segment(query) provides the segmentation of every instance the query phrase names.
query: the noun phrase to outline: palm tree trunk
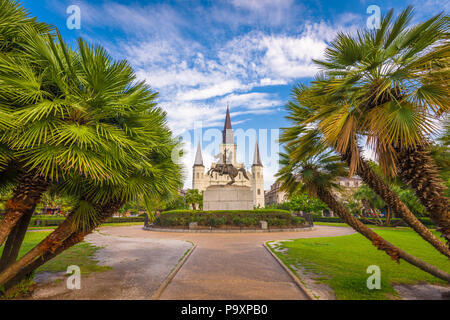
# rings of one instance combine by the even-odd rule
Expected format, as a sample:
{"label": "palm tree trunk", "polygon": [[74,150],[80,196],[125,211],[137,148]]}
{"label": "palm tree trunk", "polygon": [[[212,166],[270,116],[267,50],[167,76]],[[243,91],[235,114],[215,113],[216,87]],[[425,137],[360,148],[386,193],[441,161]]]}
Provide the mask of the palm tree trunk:
{"label": "palm tree trunk", "polygon": [[[436,237],[433,234],[430,230],[423,225],[400,199],[396,193],[384,182],[382,178],[378,176],[364,159],[360,157],[356,172],[371,189],[382,198],[388,207],[390,208],[410,226],[415,231],[425,240],[438,250],[442,254],[450,258],[450,249],[445,244]],[[343,158],[350,166],[350,157],[344,157]]]}
{"label": "palm tree trunk", "polygon": [[390,208],[388,206],[387,209],[385,220],[385,224],[386,226],[390,226],[392,218],[392,212]]}
{"label": "palm tree trunk", "polygon": [[73,215],[71,215],[54,231],[43,240],[20,259],[8,267],[0,273],[0,286],[7,284],[13,279],[17,279],[17,275],[21,274],[38,259],[39,259],[47,254],[52,254],[58,251],[61,246],[64,246],[64,242],[70,238],[73,238],[66,243],[72,243],[71,246],[83,240],[85,236],[93,231],[97,227],[116,212],[124,205],[123,201],[115,201],[98,207],[97,211],[100,216],[97,223],[89,229],[85,231],[76,231],[73,227]]}
{"label": "palm tree trunk", "polygon": [[450,204],[448,198],[444,196],[445,185],[439,175],[439,172],[430,153],[425,146],[419,146],[413,149],[402,149],[398,151],[398,160],[399,174],[404,182],[411,186],[414,190],[417,197],[426,209],[434,223],[438,226],[438,231],[440,231],[445,238],[450,248]]}
{"label": "palm tree trunk", "polygon": [[4,270],[8,266],[15,262],[18,256],[19,251],[22,244],[32,216],[33,212],[34,211],[28,210],[20,219],[16,225],[13,228],[7,239],[0,261],[0,272]]}
{"label": "palm tree trunk", "polygon": [[36,206],[39,202],[43,193],[48,189],[48,181],[33,170],[27,172],[22,168],[23,172],[19,175],[16,187],[14,189],[12,198],[6,202],[6,212],[4,217],[0,222],[0,246],[2,245],[14,227],[25,213],[30,212],[33,214]]}
{"label": "palm tree trunk", "polygon": [[10,280],[4,284],[5,289],[9,289],[16,285],[31,274],[41,266],[61,253],[66,250],[82,241],[89,232],[83,232],[79,231],[73,233],[62,242],[53,252],[49,251],[43,254],[40,258],[35,260],[23,268]]}
{"label": "palm tree trunk", "polygon": [[370,240],[375,247],[386,252],[392,259],[398,262],[401,259],[434,276],[444,280],[450,283],[450,275],[444,271],[413,256],[402,250],[385,240],[365,225],[353,217],[345,208],[342,204],[338,202],[334,196],[328,190],[319,189],[317,194],[320,199],[343,220],[355,230]]}

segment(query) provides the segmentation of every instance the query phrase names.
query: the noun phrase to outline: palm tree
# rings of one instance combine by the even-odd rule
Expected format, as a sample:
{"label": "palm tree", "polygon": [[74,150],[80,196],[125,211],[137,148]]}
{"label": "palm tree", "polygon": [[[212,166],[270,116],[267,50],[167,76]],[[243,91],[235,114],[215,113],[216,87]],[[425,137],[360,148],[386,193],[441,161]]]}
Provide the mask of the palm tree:
{"label": "palm tree", "polygon": [[[172,152],[178,148],[176,143],[172,138],[171,132],[165,125],[165,113],[158,108],[154,108],[146,114],[141,114],[152,134],[147,136],[146,141],[150,150],[140,158],[138,163],[125,168],[126,179],[114,179],[100,183],[96,180],[75,176],[69,178],[58,185],[60,194],[66,193],[78,197],[79,201],[77,205],[64,222],[53,232],[17,261],[10,265],[0,273],[0,286],[4,285],[8,288],[15,284],[48,260],[70,247],[83,240],[83,238],[116,212],[127,202],[141,200],[150,200],[157,197],[163,199],[177,193],[182,183],[181,168],[172,159]],[[116,175],[125,175],[122,171]]]}
{"label": "palm tree", "polygon": [[100,183],[110,182],[119,183],[126,179],[126,173],[117,175],[127,168],[143,166],[135,161],[154,147],[148,144],[157,129],[147,127],[146,121],[160,111],[151,110],[156,96],[144,83],[135,81],[133,70],[126,61],[113,62],[103,48],[90,46],[80,39],[77,52],[70,49],[57,33],[58,41],[38,34],[33,30],[25,30],[26,43],[21,52],[13,55],[0,55],[0,105],[7,105],[13,124],[1,134],[0,142],[13,154],[6,170],[17,171],[13,196],[7,203],[5,218],[0,223],[0,246],[9,234],[0,265],[0,270],[15,260],[31,216],[42,195],[50,185],[77,176],[95,180]]}
{"label": "palm tree", "polygon": [[[380,165],[386,173],[393,176],[397,174],[414,189],[416,194],[446,239],[450,241],[450,203],[445,194],[446,187],[441,178],[429,150],[431,135],[437,131],[436,121],[448,114],[450,97],[449,55],[450,46],[448,41],[449,21],[448,16],[439,14],[424,22],[410,27],[413,14],[413,7],[408,7],[394,21],[392,9],[382,20],[380,29],[372,31],[361,31],[357,35],[339,34],[326,50],[325,60],[315,62],[322,68],[323,78],[317,82],[316,94],[325,95],[329,103],[339,102],[333,113],[328,113],[329,120],[324,129],[325,134],[329,140],[336,144],[341,153],[347,153],[346,145],[357,133],[367,138],[367,143],[378,159]],[[349,160],[351,173],[358,166],[356,144],[352,147],[353,161]]]}
{"label": "palm tree", "polygon": [[203,195],[196,189],[188,189],[185,195],[186,203],[187,203],[192,206],[193,210],[198,210],[201,205],[202,205],[203,199]]}
{"label": "palm tree", "polygon": [[[355,129],[357,122],[355,116],[347,111],[351,108],[345,101],[330,103],[326,95],[318,94],[316,84],[312,84],[310,88],[301,85],[293,89],[293,100],[289,102],[288,107],[290,113],[288,117],[293,123],[291,127],[284,130],[280,140],[290,148],[295,148],[292,152],[292,158],[300,160],[305,157],[313,155],[325,146],[334,149],[341,156],[343,161],[349,166],[349,174],[353,175],[355,173],[362,178],[366,185],[379,195],[389,208],[400,217],[425,240],[431,244],[440,252],[450,258],[450,250],[429,230],[420,222],[390,187],[388,183],[374,171],[370,163],[363,158],[358,142],[359,138]],[[336,132],[335,127],[341,129]],[[322,80],[319,78],[316,83]]]}
{"label": "palm tree", "polygon": [[[46,189],[47,181],[33,170],[25,170],[24,169],[12,164],[14,158],[12,150],[2,141],[0,141],[0,188],[9,188],[14,181],[16,186],[13,191],[13,198],[6,202],[6,213],[4,218],[0,223],[0,246],[11,232],[11,241],[4,250],[4,255],[14,254],[15,250],[10,245],[15,242],[13,239],[23,239],[30,218],[36,204],[39,201],[41,193]],[[27,32],[33,31],[36,35],[49,35],[53,27],[43,23],[38,22],[35,18],[31,18],[26,10],[16,1],[0,0],[0,54],[2,58],[22,53],[23,45],[27,43],[26,36]],[[0,105],[0,135],[6,130],[13,128],[13,123],[14,119],[10,113],[11,104],[3,99]],[[17,225],[20,219],[25,214],[26,217],[22,223]]]}
{"label": "palm tree", "polygon": [[336,182],[338,177],[348,175],[348,171],[339,156],[334,155],[330,152],[323,149],[317,150],[316,154],[298,161],[297,156],[291,157],[296,152],[295,147],[289,147],[286,154],[281,154],[281,170],[277,173],[278,179],[282,184],[282,188],[291,194],[307,191],[310,195],[318,198],[323,202],[344,221],[355,230],[371,241],[374,246],[379,250],[383,250],[394,260],[398,262],[402,259],[420,269],[448,282],[450,282],[450,274],[447,273],[411,255],[395,246],[384,239],[351,215],[347,210],[337,199],[332,190],[339,190],[339,186]]}

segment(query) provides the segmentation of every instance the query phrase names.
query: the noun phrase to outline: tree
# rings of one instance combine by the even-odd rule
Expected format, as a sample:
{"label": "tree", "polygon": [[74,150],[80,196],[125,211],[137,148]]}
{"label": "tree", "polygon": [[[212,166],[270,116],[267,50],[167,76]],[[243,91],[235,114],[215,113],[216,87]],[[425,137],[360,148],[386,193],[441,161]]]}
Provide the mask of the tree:
{"label": "tree", "polygon": [[[4,254],[9,254],[10,250],[16,251],[16,249],[11,248],[11,244],[22,241],[26,230],[26,226],[43,191],[46,189],[47,181],[42,177],[32,170],[23,170],[20,166],[11,164],[14,159],[13,152],[6,143],[0,139],[0,188],[9,187],[14,182],[13,196],[5,205],[5,216],[0,222],[0,246],[11,232],[10,242],[4,250]],[[23,46],[28,43],[28,35],[30,32],[40,35],[48,35],[52,30],[51,26],[39,22],[34,18],[29,17],[28,12],[15,1],[0,0],[0,55],[3,60],[7,60],[13,56],[20,56],[23,50]],[[10,113],[11,109],[14,104],[14,100],[3,97],[0,106],[0,136],[6,130],[14,128],[15,117]],[[5,84],[0,78],[0,87],[4,88]],[[22,223],[16,226],[25,213],[25,216]],[[23,97],[25,103],[27,98]]]}
{"label": "tree", "polygon": [[327,110],[322,110],[322,115],[329,114],[328,122],[323,124],[323,131],[326,137],[347,159],[352,173],[361,163],[358,159],[358,145],[355,138],[356,134],[363,136],[376,156],[381,167],[387,175],[399,175],[405,183],[412,187],[417,197],[424,206],[446,239],[450,241],[450,202],[445,195],[446,187],[440,176],[429,150],[430,140],[437,131],[436,121],[448,114],[450,103],[448,43],[449,19],[443,14],[439,14],[424,22],[411,26],[413,15],[413,7],[408,7],[394,20],[392,9],[382,19],[380,28],[376,30],[361,30],[357,35],[339,34],[326,50],[325,60],[315,62],[322,68],[323,76],[318,82],[315,91],[317,95],[323,95],[330,104],[338,103]]}
{"label": "tree", "polygon": [[150,117],[159,117],[160,111],[151,111],[156,96],[145,83],[136,81],[131,66],[125,61],[112,61],[103,48],[90,46],[80,39],[78,43],[78,51],[70,49],[57,32],[56,39],[44,37],[32,30],[27,29],[24,35],[26,42],[19,54],[0,56],[0,104],[9,106],[8,113],[13,120],[10,127],[3,132],[0,142],[13,154],[6,170],[19,172],[14,178],[15,186],[12,198],[7,202],[5,218],[0,222],[0,245],[9,236],[1,259],[0,270],[15,260],[31,217],[42,195],[52,184],[56,184],[78,175],[102,183],[116,179],[118,183],[126,177],[127,171],[122,175],[115,174],[131,167],[141,168],[142,164],[135,159],[145,159],[144,154],[151,148],[145,140],[152,136],[156,130],[143,123]]}
{"label": "tree", "polygon": [[329,208],[323,202],[316,198],[311,198],[305,193],[301,194],[294,194],[288,202],[288,206],[291,211],[302,211],[308,213],[318,213]]}
{"label": "tree", "polygon": [[[357,123],[351,115],[342,116],[342,108],[346,113],[350,107],[345,101],[331,103],[324,94],[318,92],[316,86],[320,84],[321,78],[318,78],[308,87],[302,85],[294,87],[293,92],[294,99],[287,104],[289,113],[287,117],[292,123],[291,127],[285,129],[280,140],[289,148],[295,148],[291,153],[292,162],[296,159],[300,160],[305,157],[312,156],[319,150],[329,147],[336,151],[349,167],[349,175],[355,173],[362,178],[365,184],[375,192],[397,216],[402,218],[405,222],[425,240],[431,244],[440,252],[450,258],[450,251],[443,242],[438,239],[432,232],[423,225],[400,199],[383,178],[377,174],[372,166],[361,154],[361,148],[358,143],[357,131],[353,130]],[[338,132],[333,131],[337,127],[341,128]],[[348,132],[354,133],[348,136]]]}
{"label": "tree", "polygon": [[202,194],[196,189],[188,189],[185,195],[185,199],[186,203],[192,206],[193,210],[197,210],[202,207],[203,201],[203,194]]}
{"label": "tree", "polygon": [[398,248],[381,237],[372,230],[352,216],[336,198],[333,194],[333,190],[339,190],[339,185],[336,183],[337,177],[348,174],[345,164],[341,161],[339,156],[334,155],[323,148],[316,151],[315,155],[310,156],[306,156],[299,161],[297,156],[291,157],[296,151],[294,147],[287,148],[287,153],[281,154],[281,168],[277,175],[279,177],[278,181],[282,182],[282,188],[291,194],[306,191],[312,196],[318,197],[322,201],[345,222],[358,232],[371,241],[377,249],[385,251],[392,259],[398,262],[402,259],[426,272],[427,272],[450,283],[450,274],[437,268]]}
{"label": "tree", "polygon": [[186,202],[184,197],[177,193],[178,194],[175,194],[170,198],[166,201],[165,208],[163,209],[168,210],[175,210],[188,209],[188,206]]}
{"label": "tree", "polygon": [[[151,161],[148,167],[143,166],[141,170],[129,171],[128,178],[119,184],[109,182],[100,184],[94,181],[83,178],[67,181],[67,186],[60,187],[62,191],[78,196],[81,200],[78,205],[60,225],[54,231],[17,261],[10,265],[0,273],[0,286],[10,288],[40,266],[60,253],[83,240],[83,238],[116,212],[126,203],[140,198],[147,199],[153,199],[157,196],[165,198],[177,191],[181,184],[181,169],[170,157],[177,144],[169,137],[170,131],[160,124],[160,135],[148,143],[158,142],[149,155]],[[154,120],[151,125],[155,124]]]}
{"label": "tree", "polygon": [[[149,197],[157,195],[161,196],[178,188],[181,180],[178,166],[170,158],[175,144],[166,125],[165,113],[154,104],[155,95],[145,83],[135,81],[135,76],[127,61],[113,61],[101,47],[91,47],[80,39],[78,43],[78,51],[70,50],[58,33],[58,42],[51,38],[45,38],[30,31],[25,52],[20,56],[0,57],[0,97],[15,107],[7,112],[15,116],[13,126],[5,130],[1,140],[14,155],[7,166],[14,168],[17,163],[43,177],[62,195],[77,196],[78,203],[65,222],[39,245],[31,251],[26,260],[15,261],[17,255],[8,253],[2,261],[5,274],[2,284],[7,282],[36,258],[45,254],[46,250],[54,249],[73,233],[75,239],[80,239],[108,216],[116,211],[126,202],[138,195]],[[22,241],[15,241],[10,235],[5,250],[10,240],[16,253]],[[26,183],[25,187],[36,193],[34,184]],[[47,189],[47,185],[40,185],[40,194]],[[25,231],[29,222],[22,220]],[[14,210],[18,215],[24,211]],[[17,181],[14,187],[19,190]]]}
{"label": "tree", "polygon": [[[385,204],[383,200],[371,189],[365,185],[358,188],[352,195],[353,198],[360,201],[362,205],[363,209],[358,216],[359,217],[367,222],[374,223],[380,225],[389,225],[390,223],[391,215],[387,213],[385,223],[381,219],[381,211],[385,208]],[[374,218],[376,220],[367,220],[366,217]]]}

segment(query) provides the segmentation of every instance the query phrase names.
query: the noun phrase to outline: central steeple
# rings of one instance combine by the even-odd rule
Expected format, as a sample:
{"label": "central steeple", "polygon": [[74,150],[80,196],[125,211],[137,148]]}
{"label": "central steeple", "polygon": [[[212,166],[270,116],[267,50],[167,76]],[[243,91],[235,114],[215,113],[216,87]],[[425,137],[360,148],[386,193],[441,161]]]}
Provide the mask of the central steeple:
{"label": "central steeple", "polygon": [[223,134],[223,144],[234,144],[234,134],[232,129],[230,113],[229,108],[229,106],[227,106],[226,116],[225,121],[224,128],[222,132]]}

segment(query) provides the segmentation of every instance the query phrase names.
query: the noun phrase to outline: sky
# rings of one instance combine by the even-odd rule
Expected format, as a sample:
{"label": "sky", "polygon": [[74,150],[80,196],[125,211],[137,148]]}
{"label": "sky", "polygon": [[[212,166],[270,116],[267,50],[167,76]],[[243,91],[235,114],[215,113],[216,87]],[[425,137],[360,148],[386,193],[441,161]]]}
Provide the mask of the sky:
{"label": "sky", "polygon": [[[358,0],[346,1],[248,0],[212,0],[148,1],[100,0],[96,1],[56,0],[21,0],[22,4],[38,19],[56,26],[62,34],[65,40],[75,46],[77,37],[81,37],[90,43],[103,45],[114,59],[125,59],[130,62],[139,80],[144,80],[159,94],[157,102],[167,112],[168,124],[175,134],[183,138],[185,153],[181,160],[185,168],[185,188],[191,187],[192,166],[197,144],[202,143],[204,162],[207,168],[217,153],[220,134],[224,122],[226,107],[230,107],[233,129],[238,129],[238,161],[244,162],[249,170],[253,159],[254,143],[258,139],[263,163],[266,189],[274,182],[274,175],[278,169],[278,138],[280,129],[289,125],[285,118],[286,112],[284,107],[289,100],[292,87],[299,83],[308,83],[318,71],[311,59],[321,59],[327,45],[338,32],[354,33],[359,29],[367,28],[366,22],[372,12],[367,13],[367,7],[377,5],[383,14],[393,7],[397,14],[408,5],[414,4],[416,12],[414,22],[422,21],[442,11],[450,12],[450,1],[440,0],[408,1],[403,0],[387,1]],[[66,12],[71,5],[76,5],[80,10],[80,29],[72,29],[66,24],[73,11]]]}

